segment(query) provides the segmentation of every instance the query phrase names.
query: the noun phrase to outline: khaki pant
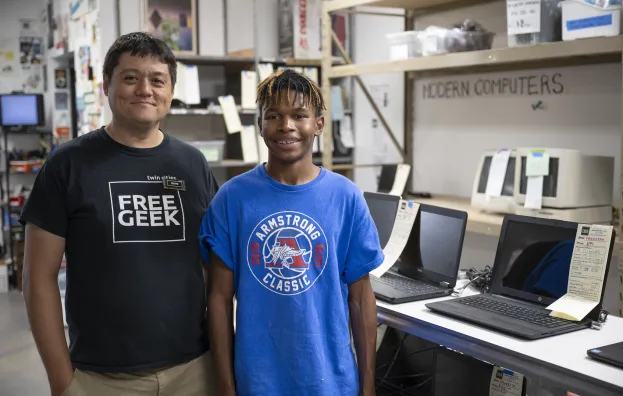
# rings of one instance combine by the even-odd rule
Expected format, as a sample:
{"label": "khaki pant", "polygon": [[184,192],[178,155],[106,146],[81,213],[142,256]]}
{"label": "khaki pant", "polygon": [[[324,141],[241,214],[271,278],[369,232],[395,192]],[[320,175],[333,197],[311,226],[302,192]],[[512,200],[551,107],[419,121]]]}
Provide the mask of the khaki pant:
{"label": "khaki pant", "polygon": [[106,374],[77,370],[68,388],[63,392],[61,396],[216,396],[216,384],[213,377],[211,358],[209,352],[204,355],[190,362],[164,370],[153,373],[135,374]]}

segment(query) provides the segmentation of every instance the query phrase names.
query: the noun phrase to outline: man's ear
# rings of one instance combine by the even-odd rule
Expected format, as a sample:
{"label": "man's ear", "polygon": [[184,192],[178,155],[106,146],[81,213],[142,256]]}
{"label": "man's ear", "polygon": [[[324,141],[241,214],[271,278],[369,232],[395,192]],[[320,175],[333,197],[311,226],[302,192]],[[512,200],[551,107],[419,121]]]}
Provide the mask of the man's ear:
{"label": "man's ear", "polygon": [[315,136],[319,136],[322,134],[324,127],[324,116],[320,115],[321,116],[316,117],[316,127]]}
{"label": "man's ear", "polygon": [[259,133],[263,138],[262,125],[262,116],[260,115],[257,120],[257,124]]}
{"label": "man's ear", "polygon": [[103,91],[106,97],[107,95],[108,97],[109,81],[108,77],[104,76],[103,79]]}

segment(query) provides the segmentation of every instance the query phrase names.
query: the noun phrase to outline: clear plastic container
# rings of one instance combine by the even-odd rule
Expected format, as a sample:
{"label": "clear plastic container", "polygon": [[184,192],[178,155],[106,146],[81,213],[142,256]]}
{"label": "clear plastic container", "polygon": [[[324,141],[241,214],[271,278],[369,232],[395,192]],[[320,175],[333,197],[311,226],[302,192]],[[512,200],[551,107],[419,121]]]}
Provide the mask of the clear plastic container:
{"label": "clear plastic container", "polygon": [[430,27],[425,30],[418,33],[419,48],[422,56],[426,56],[449,53],[486,50],[491,49],[495,33],[486,31],[466,31],[458,29],[447,29],[434,27]]}
{"label": "clear plastic container", "polygon": [[386,34],[386,38],[389,46],[390,60],[401,60],[421,56],[419,49],[417,47],[417,31],[405,31],[403,32]]}
{"label": "clear plastic container", "polygon": [[187,142],[191,145],[195,147],[201,151],[204,155],[208,163],[209,162],[220,162],[223,160],[223,156],[225,141],[213,140],[208,141],[199,141]]}

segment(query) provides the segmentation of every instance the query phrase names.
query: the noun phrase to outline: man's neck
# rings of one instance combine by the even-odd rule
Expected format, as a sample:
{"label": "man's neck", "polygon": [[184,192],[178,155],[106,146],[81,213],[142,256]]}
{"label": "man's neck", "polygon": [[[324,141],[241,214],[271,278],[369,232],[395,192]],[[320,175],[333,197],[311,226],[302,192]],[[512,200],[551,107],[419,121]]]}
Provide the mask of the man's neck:
{"label": "man's neck", "polygon": [[147,127],[125,125],[119,122],[112,121],[105,128],[106,131],[111,138],[121,144],[129,147],[138,148],[152,148],[161,144],[164,138],[164,134],[159,129],[159,124]]}
{"label": "man's neck", "polygon": [[275,180],[283,184],[290,185],[299,185],[308,183],[314,180],[320,173],[320,168],[314,165],[310,157],[293,164],[282,163],[282,162],[276,160],[272,160],[269,158],[265,166],[265,169],[268,175]]}

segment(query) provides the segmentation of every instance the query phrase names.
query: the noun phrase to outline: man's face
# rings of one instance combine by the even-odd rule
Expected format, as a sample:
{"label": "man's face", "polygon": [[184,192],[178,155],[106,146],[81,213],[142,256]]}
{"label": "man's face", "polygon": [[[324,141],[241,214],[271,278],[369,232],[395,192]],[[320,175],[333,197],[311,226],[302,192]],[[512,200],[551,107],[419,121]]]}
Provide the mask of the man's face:
{"label": "man's face", "polygon": [[316,117],[315,110],[310,103],[306,103],[305,97],[300,94],[290,93],[289,97],[275,103],[262,109],[262,113],[258,122],[264,140],[271,155],[280,162],[289,163],[295,163],[312,153],[314,138],[322,133],[324,122],[323,116]]}
{"label": "man's face", "polygon": [[104,79],[104,92],[108,96],[111,109],[114,117],[139,124],[149,125],[158,123],[165,118],[169,111],[173,95],[173,87],[167,63],[163,63],[152,57],[131,56],[129,52],[122,54],[110,80]]}

